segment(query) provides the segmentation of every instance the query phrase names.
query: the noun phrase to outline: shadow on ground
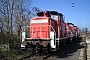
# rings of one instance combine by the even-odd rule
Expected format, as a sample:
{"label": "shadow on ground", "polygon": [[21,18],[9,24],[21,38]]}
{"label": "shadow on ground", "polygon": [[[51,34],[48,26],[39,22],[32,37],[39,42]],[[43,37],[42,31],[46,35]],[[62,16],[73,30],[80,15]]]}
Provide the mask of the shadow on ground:
{"label": "shadow on ground", "polygon": [[[64,58],[70,56],[72,56],[74,52],[77,52],[79,48],[80,49],[85,47],[79,44],[82,42],[83,42],[82,37],[78,38],[80,39],[74,40],[72,41],[74,42],[68,43],[68,44],[61,47],[60,46],[61,49],[55,52],[57,53],[53,54],[53,55],[58,57],[59,58]],[[78,53],[80,53],[79,51]]]}

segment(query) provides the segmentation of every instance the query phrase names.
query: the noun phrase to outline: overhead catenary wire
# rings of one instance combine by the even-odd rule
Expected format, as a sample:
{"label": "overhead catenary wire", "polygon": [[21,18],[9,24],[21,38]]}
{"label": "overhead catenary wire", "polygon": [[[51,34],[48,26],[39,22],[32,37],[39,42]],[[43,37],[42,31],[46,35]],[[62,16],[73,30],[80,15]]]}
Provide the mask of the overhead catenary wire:
{"label": "overhead catenary wire", "polygon": [[69,6],[73,6],[72,5],[67,3],[60,0],[56,0],[54,1],[61,2],[63,4],[65,4]]}
{"label": "overhead catenary wire", "polygon": [[90,10],[87,9],[82,7],[83,6],[80,6],[75,3],[68,0],[64,0],[66,1],[73,4],[73,6],[77,6],[76,7],[84,10],[89,12]]}
{"label": "overhead catenary wire", "polygon": [[66,0],[65,1],[69,2],[67,3],[60,0],[54,0],[57,1],[63,4],[70,6],[74,8],[74,7],[84,11],[86,12],[90,12],[90,10],[84,8],[80,6],[73,2]]}

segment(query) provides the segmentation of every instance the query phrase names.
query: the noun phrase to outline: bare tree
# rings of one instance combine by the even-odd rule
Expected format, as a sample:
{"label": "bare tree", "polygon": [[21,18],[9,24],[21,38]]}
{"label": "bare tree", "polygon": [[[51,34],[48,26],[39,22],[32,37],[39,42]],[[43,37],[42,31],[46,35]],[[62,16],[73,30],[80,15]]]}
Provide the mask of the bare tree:
{"label": "bare tree", "polygon": [[88,28],[86,26],[85,31],[86,32],[88,32]]}
{"label": "bare tree", "polygon": [[33,7],[32,10],[33,13],[32,14],[33,17],[36,16],[36,13],[43,11],[37,7]]}
{"label": "bare tree", "polygon": [[19,35],[22,26],[29,25],[30,18],[36,16],[36,13],[42,11],[37,7],[35,7],[31,8],[31,6],[32,0],[27,1],[29,0],[0,0],[0,20],[1,24],[5,27],[2,28],[7,32],[5,33],[12,34],[13,34],[13,31],[17,30]]}
{"label": "bare tree", "polygon": [[[27,0],[17,0],[18,3],[16,5],[14,9],[15,11],[14,10],[15,16],[14,14],[15,20],[14,19],[15,24],[14,22],[15,28],[15,30],[16,28],[19,36],[20,34],[21,27],[22,27],[26,25],[29,25],[29,20],[31,16],[30,5],[31,7],[31,0],[29,0],[27,3]],[[26,4],[25,5],[25,3],[26,3]]]}
{"label": "bare tree", "polygon": [[14,8],[15,0],[12,0],[10,13],[11,17],[10,22],[10,33],[13,34],[13,28],[12,24],[13,18],[12,19],[13,15],[13,12]]}
{"label": "bare tree", "polygon": [[12,25],[13,18],[12,20],[13,13],[13,9],[15,2],[14,4],[15,0],[0,0],[0,12],[1,16],[0,14],[1,21],[0,21],[4,26],[4,28],[9,35],[9,33],[12,34],[12,28],[13,30]]}

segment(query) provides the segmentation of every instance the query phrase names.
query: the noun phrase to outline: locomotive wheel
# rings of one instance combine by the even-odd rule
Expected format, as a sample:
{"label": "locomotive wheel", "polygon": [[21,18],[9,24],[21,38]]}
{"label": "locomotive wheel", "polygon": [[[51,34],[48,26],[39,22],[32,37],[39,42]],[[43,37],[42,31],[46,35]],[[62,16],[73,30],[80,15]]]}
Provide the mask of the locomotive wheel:
{"label": "locomotive wheel", "polygon": [[36,43],[36,55],[38,55],[40,50],[39,47],[39,43]]}
{"label": "locomotive wheel", "polygon": [[47,54],[51,53],[50,52],[50,44],[48,44],[47,49]]}
{"label": "locomotive wheel", "polygon": [[47,47],[43,47],[45,48],[43,49],[45,52],[45,54],[49,54],[50,52],[50,45],[49,43]]}

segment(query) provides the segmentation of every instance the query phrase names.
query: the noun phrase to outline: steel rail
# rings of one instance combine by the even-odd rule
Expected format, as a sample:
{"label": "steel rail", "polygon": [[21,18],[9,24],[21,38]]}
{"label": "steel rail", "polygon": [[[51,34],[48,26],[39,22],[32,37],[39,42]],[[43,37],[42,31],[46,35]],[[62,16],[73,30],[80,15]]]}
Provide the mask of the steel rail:
{"label": "steel rail", "polygon": [[87,48],[86,37],[87,36],[85,32],[85,38],[84,45],[85,43],[84,48],[84,60],[87,60]]}

